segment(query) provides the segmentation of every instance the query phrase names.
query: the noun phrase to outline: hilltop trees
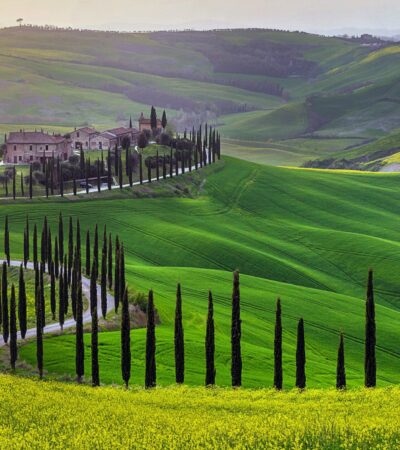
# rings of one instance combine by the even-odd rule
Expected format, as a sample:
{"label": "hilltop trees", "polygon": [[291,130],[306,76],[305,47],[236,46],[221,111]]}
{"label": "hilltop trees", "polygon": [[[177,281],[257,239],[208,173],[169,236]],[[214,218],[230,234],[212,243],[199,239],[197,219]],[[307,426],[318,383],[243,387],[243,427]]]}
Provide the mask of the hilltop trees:
{"label": "hilltop trees", "polygon": [[274,388],[281,391],[283,383],[282,354],[282,330],[281,307],[281,302],[279,298],[277,299],[276,308],[275,333],[274,346]]}
{"label": "hilltop trees", "polygon": [[216,374],[214,356],[215,358],[215,347],[214,324],[213,299],[211,290],[209,291],[208,298],[208,311],[206,331],[205,347],[206,351],[206,373],[205,386],[211,386],[215,384],[215,378]]}
{"label": "hilltop trees", "polygon": [[298,321],[297,336],[296,361],[296,387],[303,390],[306,386],[306,377],[305,368],[306,360],[305,349],[304,326],[304,322],[302,318]]}
{"label": "hilltop trees", "polygon": [[364,365],[365,375],[365,387],[376,387],[376,353],[375,355],[376,337],[375,312],[373,281],[373,272],[370,268],[368,275],[366,307],[365,340],[365,361]]}
{"label": "hilltop trees", "polygon": [[235,270],[234,275],[232,301],[232,313],[231,336],[231,355],[232,357],[231,366],[232,387],[241,387],[242,364],[241,349],[241,329],[240,306],[239,272]]}
{"label": "hilltop trees", "polygon": [[182,305],[181,286],[178,282],[177,289],[176,299],[175,320],[174,340],[175,354],[175,373],[176,383],[180,384],[184,383],[184,334],[182,320]]}

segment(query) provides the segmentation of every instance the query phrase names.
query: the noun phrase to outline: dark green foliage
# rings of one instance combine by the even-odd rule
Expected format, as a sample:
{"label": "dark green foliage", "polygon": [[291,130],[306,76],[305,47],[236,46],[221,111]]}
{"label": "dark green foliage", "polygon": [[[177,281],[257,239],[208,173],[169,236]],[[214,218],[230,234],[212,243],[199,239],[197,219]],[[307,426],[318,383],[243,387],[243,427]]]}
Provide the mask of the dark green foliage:
{"label": "dark green foliage", "polygon": [[101,300],[102,314],[103,318],[106,318],[107,312],[107,242],[106,238],[103,244],[102,256],[101,271]]}
{"label": "dark green foliage", "polygon": [[72,217],[70,217],[69,220],[69,226],[68,247],[68,284],[72,283],[71,282],[72,271],[73,259],[74,239],[73,226]]}
{"label": "dark green foliage", "polygon": [[76,311],[77,293],[77,289],[79,277],[79,256],[76,246],[75,248],[73,266],[72,272],[71,287],[71,294],[70,292],[71,300],[71,304],[73,316],[76,321]]}
{"label": "dark green foliage", "polygon": [[111,153],[109,148],[108,152],[107,161],[107,182],[108,190],[111,190],[112,186],[112,172],[111,157]]}
{"label": "dark green foliage", "polygon": [[64,263],[63,284],[63,297],[64,313],[66,316],[68,312],[69,302],[69,291],[68,287],[69,287],[68,279],[67,258],[65,255],[64,259]]}
{"label": "dark green foliage", "polygon": [[40,379],[44,378],[43,377],[43,333],[42,314],[41,295],[42,297],[41,289],[39,285],[36,296],[36,342],[37,346],[36,350],[37,362],[37,367],[39,374]]}
{"label": "dark green foliage", "polygon": [[59,250],[58,239],[56,235],[54,243],[54,269],[55,277],[58,278],[59,274]]}
{"label": "dark green foliage", "polygon": [[121,155],[120,152],[118,158],[119,158],[118,171],[119,186],[121,190],[123,187],[123,171]]}
{"label": "dark green foliage", "polygon": [[10,363],[12,370],[15,370],[15,366],[18,354],[17,345],[17,329],[16,312],[16,308],[15,287],[13,283],[11,288],[10,309]]}
{"label": "dark green foliage", "polygon": [[345,389],[346,387],[346,376],[345,367],[344,344],[344,340],[343,333],[341,333],[340,336],[337,361],[336,384],[336,388],[339,389]]}
{"label": "dark green foliage", "polygon": [[82,287],[81,280],[79,280],[77,292],[76,313],[76,373],[78,382],[80,382],[84,374],[84,348],[83,325],[83,310]]}
{"label": "dark green foliage", "polygon": [[15,201],[16,195],[16,171],[15,166],[13,166],[13,170],[12,185],[13,198]]}
{"label": "dark green foliage", "polygon": [[[96,260],[93,260],[90,279],[90,308],[92,315],[95,308],[97,304],[97,267]],[[96,307],[96,311],[97,313],[97,309]]]}
{"label": "dark green foliage", "polygon": [[[100,384],[99,372],[98,349],[98,322],[97,305],[97,301],[93,301],[92,316],[91,341],[91,355],[92,377],[92,386],[99,386]],[[94,267],[92,267],[92,272],[95,273],[97,269]],[[95,262],[93,262],[93,266],[95,266]],[[92,296],[92,288],[91,290],[91,298]],[[92,297],[91,300],[92,303]]]}
{"label": "dark green foliage", "polygon": [[29,171],[29,198],[32,199],[33,195],[33,173],[32,164],[30,164]]}
{"label": "dark green foliage", "polygon": [[141,153],[139,155],[139,178],[140,184],[143,184],[143,157]]}
{"label": "dark green foliage", "polygon": [[62,213],[60,211],[59,218],[58,234],[59,252],[59,258],[61,264],[64,258],[64,230]]}
{"label": "dark green foliage", "polygon": [[86,261],[85,268],[86,276],[89,276],[90,274],[90,264],[91,266],[90,257],[91,252],[90,245],[90,232],[91,231],[87,230],[86,235]]}
{"label": "dark green foliage", "polygon": [[241,330],[240,307],[240,298],[239,275],[239,271],[234,271],[232,302],[232,316],[231,339],[231,348],[232,356],[231,367],[232,387],[241,387],[242,368],[241,345]]}
{"label": "dark green foliage", "polygon": [[34,227],[33,242],[33,261],[35,269],[37,268],[38,262],[38,246],[37,231],[37,227],[35,223]]}
{"label": "dark green foliage", "polygon": [[120,301],[120,266],[119,262],[120,254],[119,240],[117,235],[116,239],[115,250],[115,259],[114,280],[114,295],[115,311],[118,312],[119,303]]}
{"label": "dark green foliage", "polygon": [[153,105],[151,108],[151,112],[150,117],[151,127],[153,131],[153,133],[156,131],[157,127],[157,115],[156,110]]}
{"label": "dark green foliage", "polygon": [[52,320],[54,321],[56,317],[56,286],[55,269],[55,265],[53,262],[50,267],[50,304],[52,315]]}
{"label": "dark green foliage", "polygon": [[366,306],[365,338],[365,361],[364,365],[365,375],[365,387],[376,387],[376,352],[375,348],[376,344],[376,335],[375,312],[373,278],[373,272],[370,268],[368,275]]}
{"label": "dark green foliage", "polygon": [[101,192],[101,176],[100,172],[101,172],[100,164],[100,160],[98,158],[97,160],[96,166],[97,170],[97,188],[98,192]]}
{"label": "dark green foliage", "polygon": [[75,196],[77,195],[77,191],[76,176],[75,170],[73,170],[73,195]]}
{"label": "dark green foliage", "polygon": [[279,298],[277,299],[276,308],[275,333],[274,344],[274,386],[276,390],[281,390],[283,386],[283,379],[282,356],[282,330],[281,307],[281,302]]}
{"label": "dark green foliage", "polygon": [[123,292],[124,294],[126,284],[125,275],[125,263],[124,248],[123,244],[121,244],[119,252],[118,267],[119,265],[119,290],[118,288],[119,296],[119,300],[122,301],[123,297]]}
{"label": "dark green foliage", "polygon": [[3,336],[4,342],[7,343],[9,336],[9,322],[8,299],[8,276],[7,265],[4,260],[2,268],[2,281],[1,285],[2,291],[2,314]]}
{"label": "dark green foliage", "polygon": [[213,292],[209,291],[208,300],[208,311],[206,333],[205,345],[206,357],[206,371],[205,386],[211,386],[215,384],[216,371],[215,366],[215,338],[214,321],[213,300],[212,293]]}
{"label": "dark green foliage", "polygon": [[28,256],[28,251],[29,247],[28,246],[28,242],[27,237],[28,239],[26,228],[25,228],[24,232],[23,253],[24,254],[23,259],[24,267],[26,268],[29,257]]}
{"label": "dark green foliage", "polygon": [[5,218],[4,233],[4,250],[8,266],[10,266],[10,251],[9,232],[8,217],[7,214]]}
{"label": "dark green foliage", "polygon": [[52,260],[52,254],[53,256],[52,249],[52,237],[50,228],[49,227],[47,234],[47,260],[48,272],[50,272],[50,268],[53,261]]}
{"label": "dark green foliage", "polygon": [[170,151],[169,168],[169,175],[171,179],[173,176],[173,151],[171,146]]}
{"label": "dark green foliage", "polygon": [[178,282],[177,289],[176,299],[175,320],[174,338],[175,358],[175,373],[176,383],[180,384],[184,383],[184,333],[182,319],[182,303],[181,286]]}
{"label": "dark green foliage", "polygon": [[45,264],[47,260],[47,233],[48,229],[47,222],[47,216],[46,218],[45,216],[44,221],[42,228],[41,239],[41,264]]}
{"label": "dark green foliage", "polygon": [[78,266],[77,270],[81,271],[81,238],[80,223],[79,219],[77,219],[76,230],[76,250],[77,256]]}
{"label": "dark green foliage", "polygon": [[45,272],[43,263],[40,264],[39,277],[39,286],[41,295],[40,298],[41,306],[42,318],[41,322],[43,328],[45,325],[45,301],[44,280],[44,272]]}
{"label": "dark green foliage", "polygon": [[122,299],[121,329],[121,365],[122,377],[125,383],[126,387],[128,387],[128,385],[131,373],[131,359],[130,336],[130,319],[129,312],[128,293],[128,289],[129,288],[125,287],[124,292]]}
{"label": "dark green foliage", "polygon": [[167,119],[167,118],[165,110],[164,110],[162,115],[161,124],[163,129],[165,130],[166,127],[168,122]]}
{"label": "dark green foliage", "polygon": [[62,273],[60,273],[59,280],[59,306],[58,310],[59,314],[59,323],[62,331],[62,328],[63,330],[65,311],[64,298],[64,277]]}
{"label": "dark green foliage", "polygon": [[98,275],[99,251],[98,234],[98,226],[96,223],[94,236],[93,251],[93,262],[95,263],[96,273],[96,279]]}
{"label": "dark green foliage", "polygon": [[19,297],[18,302],[18,312],[19,324],[22,338],[24,339],[26,334],[27,328],[27,306],[26,291],[24,277],[24,272],[21,264],[19,274],[19,284],[18,293]]}
{"label": "dark green foliage", "polygon": [[298,321],[297,336],[296,361],[296,387],[303,389],[306,387],[306,379],[305,366],[306,362],[305,347],[304,326],[304,322],[302,318]]}
{"label": "dark green foliage", "polygon": [[145,388],[152,388],[156,386],[156,362],[155,357],[156,347],[155,324],[155,315],[154,306],[153,291],[150,289],[148,298],[147,315],[147,321],[146,344],[146,357],[145,380]]}
{"label": "dark green foliage", "polygon": [[156,156],[156,178],[158,182],[160,178],[159,163],[159,153],[157,149]]}
{"label": "dark green foliage", "polygon": [[110,290],[112,288],[113,278],[113,266],[112,247],[112,237],[110,232],[108,240],[108,271],[107,269],[108,275],[108,286]]}

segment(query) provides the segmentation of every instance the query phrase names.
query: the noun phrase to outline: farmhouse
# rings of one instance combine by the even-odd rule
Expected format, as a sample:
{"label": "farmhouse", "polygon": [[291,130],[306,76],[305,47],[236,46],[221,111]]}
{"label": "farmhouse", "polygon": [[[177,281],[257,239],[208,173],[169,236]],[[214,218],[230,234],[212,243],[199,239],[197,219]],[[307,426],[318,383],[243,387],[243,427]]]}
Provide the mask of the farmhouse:
{"label": "farmhouse", "polygon": [[92,148],[91,143],[92,138],[94,138],[98,133],[94,128],[86,127],[75,129],[71,134],[71,144],[74,149],[86,149],[88,150]]}
{"label": "farmhouse", "polygon": [[[141,115],[138,120],[139,124],[139,132],[142,132],[146,130],[152,131],[151,125],[151,121],[149,118],[145,118],[143,113],[142,111]],[[159,119],[157,119],[157,130],[161,130],[162,128],[161,120]]]}
{"label": "farmhouse", "polygon": [[71,141],[59,135],[53,135],[42,132],[29,132],[21,131],[19,132],[10,132],[5,141],[6,147],[4,158],[4,163],[22,164],[36,162],[44,162],[44,160],[54,157],[63,160],[67,160],[72,154]]}
{"label": "farmhouse", "polygon": [[130,138],[131,144],[136,144],[139,133],[138,129],[132,128],[121,127],[108,130],[103,132],[99,132],[93,128],[85,127],[84,128],[76,129],[71,134],[71,144],[73,149],[94,150],[110,149],[116,146],[121,147],[123,139],[126,137]]}

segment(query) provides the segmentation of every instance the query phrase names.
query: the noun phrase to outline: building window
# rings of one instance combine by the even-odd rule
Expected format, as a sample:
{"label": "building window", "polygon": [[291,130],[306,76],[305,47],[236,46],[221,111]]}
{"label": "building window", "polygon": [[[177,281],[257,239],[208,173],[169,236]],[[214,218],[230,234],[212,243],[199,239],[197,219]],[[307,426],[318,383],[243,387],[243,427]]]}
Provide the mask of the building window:
{"label": "building window", "polygon": [[77,133],[77,138],[81,137],[80,136],[80,133],[78,131]]}
{"label": "building window", "polygon": [[19,156],[18,160],[19,158],[19,161],[22,161],[22,156]]}
{"label": "building window", "polygon": [[102,143],[100,140],[99,145],[99,149],[102,150]]}
{"label": "building window", "polygon": [[30,151],[34,150],[33,149],[33,146],[31,144],[30,146]]}
{"label": "building window", "polygon": [[30,161],[33,161],[33,157],[34,156],[30,155]]}
{"label": "building window", "polygon": [[15,144],[14,146],[14,151],[18,150],[17,149],[17,146]]}
{"label": "building window", "polygon": [[46,150],[50,149],[49,148],[48,144],[47,146],[46,144]]}
{"label": "building window", "polygon": [[86,148],[88,148],[88,142],[86,140]]}
{"label": "building window", "polygon": [[14,163],[17,163],[17,156],[14,156]]}

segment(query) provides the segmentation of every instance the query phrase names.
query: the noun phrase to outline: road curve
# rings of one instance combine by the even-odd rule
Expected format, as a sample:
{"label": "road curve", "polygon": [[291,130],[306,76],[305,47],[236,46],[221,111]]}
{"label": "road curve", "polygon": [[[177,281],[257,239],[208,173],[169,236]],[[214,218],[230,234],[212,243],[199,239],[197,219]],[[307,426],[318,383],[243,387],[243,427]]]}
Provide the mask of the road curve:
{"label": "road curve", "polygon": [[[82,293],[88,300],[90,297],[90,280],[82,275]],[[43,330],[43,334],[48,334],[61,331],[60,323],[56,322],[45,326]],[[99,284],[97,284],[97,307],[98,317],[100,318],[102,314],[101,309],[101,288]],[[88,308],[83,313],[83,323],[91,323],[91,318],[90,305],[88,302]],[[114,298],[111,294],[107,293],[107,311],[114,309]],[[64,322],[63,329],[74,327],[76,324],[75,319],[71,318]],[[36,335],[36,327],[27,330],[25,339],[37,336]],[[10,266],[19,267],[23,262],[14,260],[10,262]],[[34,266],[32,262],[28,262],[27,268],[33,270]],[[0,347],[5,345],[2,334],[0,337]],[[21,340],[22,339],[19,331],[18,330],[17,339]],[[0,259],[1,264],[5,261]]]}

